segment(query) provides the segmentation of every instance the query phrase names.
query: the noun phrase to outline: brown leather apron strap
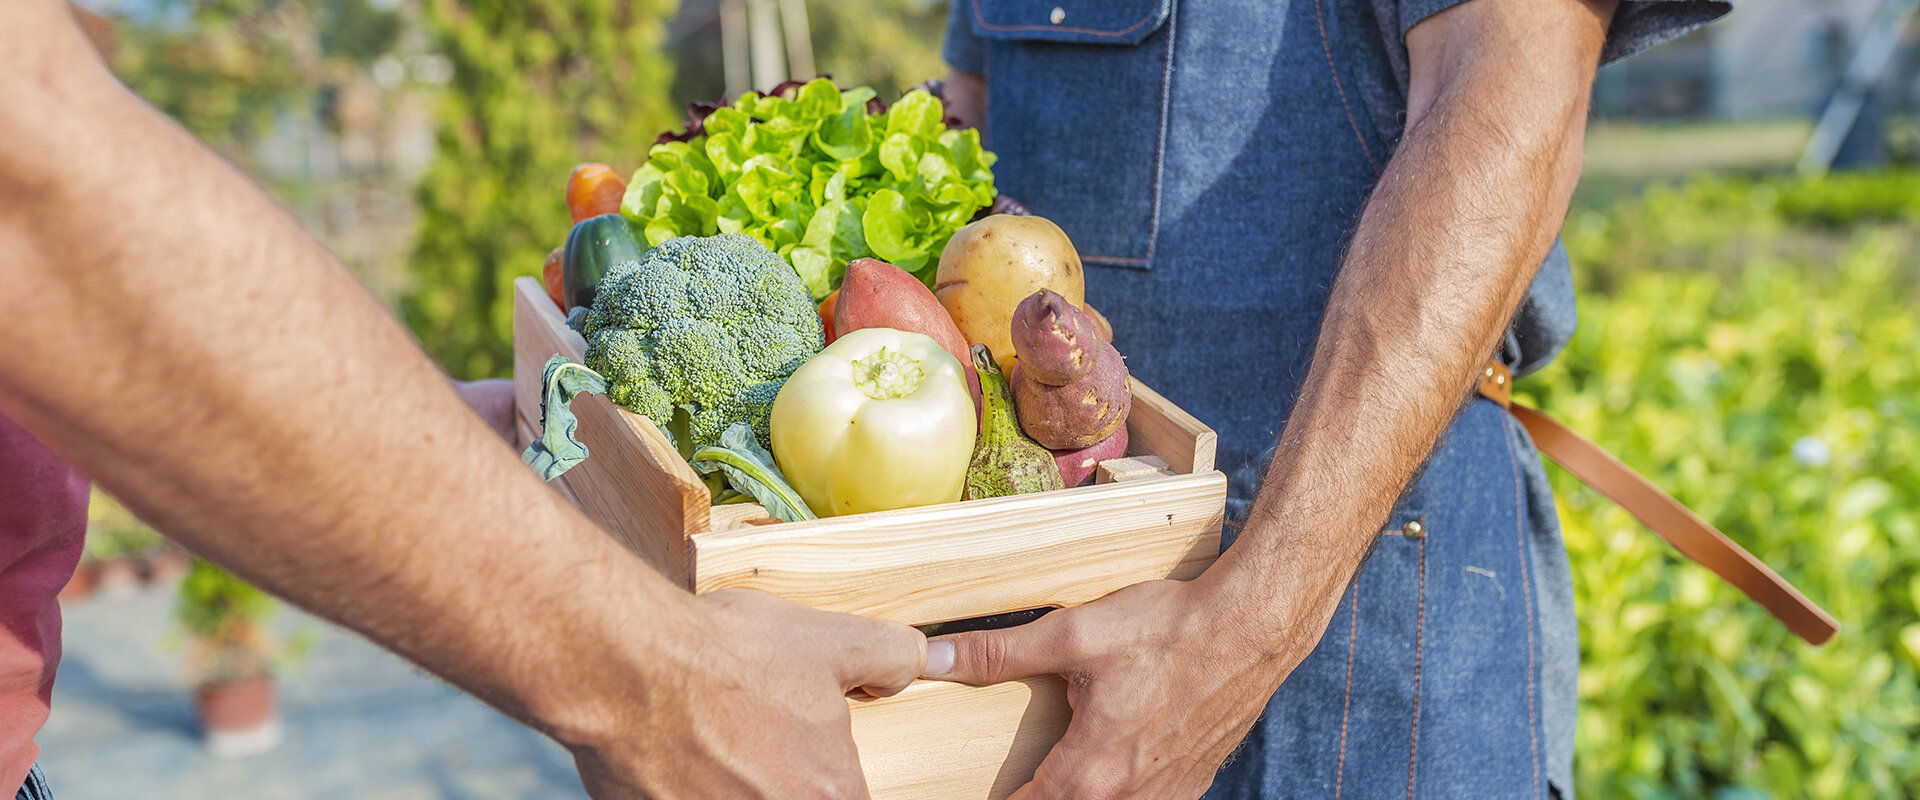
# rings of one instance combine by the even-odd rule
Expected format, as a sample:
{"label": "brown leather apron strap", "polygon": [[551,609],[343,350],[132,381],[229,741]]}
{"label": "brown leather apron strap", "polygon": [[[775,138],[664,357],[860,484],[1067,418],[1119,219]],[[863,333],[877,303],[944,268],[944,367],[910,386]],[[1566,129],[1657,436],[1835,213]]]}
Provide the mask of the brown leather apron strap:
{"label": "brown leather apron strap", "polygon": [[1541,412],[1511,402],[1511,379],[1506,367],[1496,362],[1487,367],[1480,380],[1479,393],[1507,408],[1528,431],[1540,451],[1585,484],[1608,497],[1681,552],[1735,586],[1774,615],[1794,633],[1814,645],[1824,644],[1838,631],[1839,623],[1761,561],[1612,455]]}

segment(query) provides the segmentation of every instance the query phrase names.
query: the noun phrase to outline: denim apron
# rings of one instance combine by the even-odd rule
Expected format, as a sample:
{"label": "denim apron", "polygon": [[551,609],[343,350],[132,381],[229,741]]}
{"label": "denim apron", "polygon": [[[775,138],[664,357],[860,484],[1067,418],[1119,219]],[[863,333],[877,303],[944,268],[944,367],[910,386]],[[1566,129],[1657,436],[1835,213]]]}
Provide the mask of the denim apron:
{"label": "denim apron", "polygon": [[[1340,259],[1393,146],[1403,90],[1366,6],[1329,0],[954,0],[945,55],[956,67],[985,75],[989,88],[985,133],[1000,191],[1062,225],[1086,262],[1088,300],[1109,318],[1132,373],[1220,432],[1218,464],[1230,481],[1229,517],[1242,517],[1305,374]],[[1208,797],[1542,797],[1569,791],[1577,651],[1568,565],[1538,455],[1526,434],[1498,405],[1477,399],[1465,405],[1417,482],[1408,489],[1313,654],[1286,680],[1240,750],[1220,771]],[[1502,351],[1522,372],[1550,358],[1572,330],[1572,297],[1564,253],[1556,245]]]}

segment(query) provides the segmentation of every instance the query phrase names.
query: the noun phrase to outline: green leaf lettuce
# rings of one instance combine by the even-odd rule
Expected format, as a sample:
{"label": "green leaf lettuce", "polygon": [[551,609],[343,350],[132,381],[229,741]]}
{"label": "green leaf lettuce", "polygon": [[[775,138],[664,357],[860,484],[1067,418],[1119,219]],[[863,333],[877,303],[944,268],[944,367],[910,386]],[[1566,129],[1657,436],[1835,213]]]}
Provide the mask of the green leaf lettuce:
{"label": "green leaf lettuce", "polygon": [[838,287],[848,262],[865,256],[887,260],[931,284],[938,256],[948,239],[994,199],[993,154],[982,148],[976,131],[946,129],[942,101],[922,91],[910,92],[880,114],[868,111],[875,94],[868,86],[841,91],[827,79],[815,79],[784,96],[749,94],[703,117],[703,135],[656,145],[629,184],[621,209],[655,246],[678,235],[750,234],[791,262],[817,301]]}

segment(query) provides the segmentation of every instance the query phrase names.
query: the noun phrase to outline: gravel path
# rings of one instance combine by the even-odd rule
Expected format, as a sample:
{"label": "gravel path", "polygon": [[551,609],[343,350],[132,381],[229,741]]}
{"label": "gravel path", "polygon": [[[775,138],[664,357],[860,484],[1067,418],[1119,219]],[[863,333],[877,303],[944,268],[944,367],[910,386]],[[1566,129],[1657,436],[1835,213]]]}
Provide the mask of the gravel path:
{"label": "gravel path", "polygon": [[306,631],[313,645],[303,658],[281,673],[281,697],[286,736],[277,750],[233,760],[211,758],[201,746],[182,665],[184,647],[170,620],[172,591],[150,587],[127,599],[90,598],[65,608],[65,654],[55,689],[51,719],[39,737],[42,766],[59,800],[111,800],[241,798],[264,800],[392,800],[526,798],[561,800],[585,797],[565,751],[485,706],[350,633],[289,610],[274,625],[281,631]]}

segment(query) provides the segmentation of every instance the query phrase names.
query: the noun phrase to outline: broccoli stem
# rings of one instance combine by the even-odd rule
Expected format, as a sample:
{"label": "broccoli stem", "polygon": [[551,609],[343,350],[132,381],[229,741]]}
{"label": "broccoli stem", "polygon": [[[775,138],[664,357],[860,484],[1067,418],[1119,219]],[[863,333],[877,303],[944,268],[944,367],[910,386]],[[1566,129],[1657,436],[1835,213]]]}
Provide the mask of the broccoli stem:
{"label": "broccoli stem", "polygon": [[[711,462],[727,466],[744,474],[773,497],[758,497],[771,514],[789,522],[817,518],[810,510],[805,502],[778,472],[766,469],[758,459],[749,457],[734,450],[718,446],[707,446],[696,451],[690,461],[694,463]],[[734,486],[736,490],[758,496],[753,487]]]}

